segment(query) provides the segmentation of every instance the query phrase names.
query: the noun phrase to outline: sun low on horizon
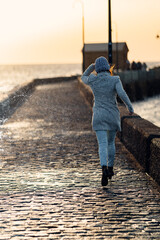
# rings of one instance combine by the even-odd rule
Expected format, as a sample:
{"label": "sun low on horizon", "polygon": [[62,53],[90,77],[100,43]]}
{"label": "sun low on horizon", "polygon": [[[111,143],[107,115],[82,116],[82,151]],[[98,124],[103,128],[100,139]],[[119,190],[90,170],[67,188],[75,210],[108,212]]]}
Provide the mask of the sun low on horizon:
{"label": "sun low on horizon", "polygon": [[[82,7],[84,7],[84,23],[85,43],[103,43],[108,42],[108,0],[0,0],[0,31],[1,35],[0,42],[0,64],[11,64],[68,63],[81,63],[82,59]],[[159,12],[160,8],[160,0],[111,0],[112,22],[112,42],[126,42],[129,49],[128,57],[130,61],[160,61],[160,16]]]}

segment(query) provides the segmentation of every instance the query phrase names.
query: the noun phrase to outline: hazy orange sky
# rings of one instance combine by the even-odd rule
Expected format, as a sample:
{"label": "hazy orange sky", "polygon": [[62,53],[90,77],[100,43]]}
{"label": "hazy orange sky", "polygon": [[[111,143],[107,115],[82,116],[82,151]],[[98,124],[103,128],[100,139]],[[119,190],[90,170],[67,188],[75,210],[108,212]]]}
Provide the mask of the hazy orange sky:
{"label": "hazy orange sky", "polygon": [[[80,1],[76,0],[0,0],[0,64],[49,63],[80,63],[82,59],[81,53],[82,45],[82,9]],[[160,61],[160,38],[155,38],[158,33],[160,36],[160,0],[111,0],[112,12],[112,41],[116,42],[116,31],[118,36],[118,41],[123,41],[127,42],[129,49],[129,60],[142,61]],[[85,43],[108,42],[108,0],[83,0],[85,12]]]}

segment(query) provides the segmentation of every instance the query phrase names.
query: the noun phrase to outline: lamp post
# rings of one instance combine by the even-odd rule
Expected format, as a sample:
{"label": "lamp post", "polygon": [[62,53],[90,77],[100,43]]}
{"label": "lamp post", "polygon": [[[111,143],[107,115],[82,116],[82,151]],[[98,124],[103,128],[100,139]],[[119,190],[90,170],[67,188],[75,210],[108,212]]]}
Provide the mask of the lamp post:
{"label": "lamp post", "polygon": [[108,0],[108,13],[109,19],[108,17],[109,29],[109,35],[108,50],[108,59],[110,64],[112,65],[112,35],[111,20],[111,0]]}
{"label": "lamp post", "polygon": [[85,42],[84,27],[84,4],[81,0],[82,8],[82,36],[83,50],[82,52],[83,56],[82,58],[83,62],[82,66],[82,70],[84,73],[85,67]]}
{"label": "lamp post", "polygon": [[82,9],[82,42],[83,46],[82,51],[82,72],[84,72],[85,68],[85,38],[84,23],[84,4],[83,0],[76,0],[80,2]]}
{"label": "lamp post", "polygon": [[115,22],[113,22],[115,26],[115,30],[116,40],[116,67],[118,73],[119,67],[119,63],[118,50],[118,36],[117,23]]}

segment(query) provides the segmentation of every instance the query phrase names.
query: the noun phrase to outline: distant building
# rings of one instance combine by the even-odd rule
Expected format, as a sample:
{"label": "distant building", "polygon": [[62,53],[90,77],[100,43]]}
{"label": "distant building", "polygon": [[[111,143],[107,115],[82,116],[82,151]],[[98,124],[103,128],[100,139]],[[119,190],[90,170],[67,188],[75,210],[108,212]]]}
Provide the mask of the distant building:
{"label": "distant building", "polygon": [[[98,57],[103,56],[107,58],[108,60],[108,44],[106,43],[93,43],[91,44],[85,44],[84,47],[84,57],[83,55],[84,63],[84,67],[85,69],[92,63],[96,61],[94,60]],[[119,69],[124,70],[127,68],[126,64],[128,60],[127,56],[129,50],[126,43],[124,42],[120,42],[116,43],[112,43],[112,59],[113,63],[111,64],[115,64],[115,69]]]}

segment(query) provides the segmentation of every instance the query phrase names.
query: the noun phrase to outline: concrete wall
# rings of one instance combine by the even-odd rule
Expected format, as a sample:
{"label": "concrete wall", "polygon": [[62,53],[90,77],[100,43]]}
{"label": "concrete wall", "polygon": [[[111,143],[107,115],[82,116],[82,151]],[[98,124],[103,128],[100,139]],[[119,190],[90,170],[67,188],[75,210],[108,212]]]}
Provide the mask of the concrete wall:
{"label": "concrete wall", "polygon": [[146,97],[150,97],[155,95],[160,94],[160,68],[156,68],[158,69],[154,69],[147,71],[126,71],[118,73],[118,74],[120,77],[123,84],[124,88],[132,101],[142,100],[146,98]]}
{"label": "concrete wall", "polygon": [[[160,176],[159,178],[160,170],[160,163],[159,165],[160,157],[160,128],[156,126],[150,122],[140,117],[139,115],[135,114],[133,116],[129,116],[126,108],[124,105],[120,104],[119,108],[120,110],[121,118],[122,132],[118,132],[118,134],[117,134],[120,139],[124,144],[129,151],[134,155],[137,160],[145,170],[152,178],[156,180],[159,185],[160,183]],[[80,78],[79,79],[79,87],[81,92],[84,96],[91,108],[92,108],[93,104],[93,95],[91,89],[82,82]]]}

